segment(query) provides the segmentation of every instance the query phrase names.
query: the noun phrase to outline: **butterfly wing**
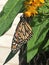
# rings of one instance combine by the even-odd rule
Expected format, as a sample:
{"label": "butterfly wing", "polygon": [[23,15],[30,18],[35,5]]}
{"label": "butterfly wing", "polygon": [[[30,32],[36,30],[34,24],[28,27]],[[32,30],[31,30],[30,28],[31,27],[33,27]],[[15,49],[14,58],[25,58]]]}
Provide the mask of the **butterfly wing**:
{"label": "butterfly wing", "polygon": [[12,50],[16,50],[18,45],[19,49],[21,44],[22,45],[24,43],[25,43],[31,38],[32,34],[32,30],[30,26],[25,20],[25,22],[21,21],[23,22],[19,22],[14,35],[13,39],[12,48],[11,46]]}

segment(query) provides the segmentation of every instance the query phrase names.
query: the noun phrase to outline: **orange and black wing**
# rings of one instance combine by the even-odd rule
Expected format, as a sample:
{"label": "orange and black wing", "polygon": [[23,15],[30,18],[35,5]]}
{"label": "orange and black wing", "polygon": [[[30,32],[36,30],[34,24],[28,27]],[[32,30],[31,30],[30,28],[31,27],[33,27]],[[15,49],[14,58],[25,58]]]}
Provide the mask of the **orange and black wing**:
{"label": "orange and black wing", "polygon": [[22,22],[19,22],[14,35],[12,45],[12,50],[16,50],[17,48],[18,45],[20,48],[20,45],[24,44],[31,38],[32,34],[32,30],[29,24],[25,21],[26,22],[20,21]]}

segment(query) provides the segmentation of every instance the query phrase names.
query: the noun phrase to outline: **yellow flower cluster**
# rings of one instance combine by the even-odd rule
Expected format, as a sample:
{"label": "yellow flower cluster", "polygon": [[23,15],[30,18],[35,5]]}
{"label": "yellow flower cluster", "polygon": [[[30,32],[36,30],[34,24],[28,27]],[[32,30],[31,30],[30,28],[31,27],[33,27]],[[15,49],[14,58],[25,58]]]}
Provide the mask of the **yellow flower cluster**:
{"label": "yellow flower cluster", "polygon": [[42,6],[42,4],[46,1],[42,0],[27,0],[29,1],[25,2],[26,10],[24,13],[25,16],[28,17],[38,14],[37,9],[38,7]]}

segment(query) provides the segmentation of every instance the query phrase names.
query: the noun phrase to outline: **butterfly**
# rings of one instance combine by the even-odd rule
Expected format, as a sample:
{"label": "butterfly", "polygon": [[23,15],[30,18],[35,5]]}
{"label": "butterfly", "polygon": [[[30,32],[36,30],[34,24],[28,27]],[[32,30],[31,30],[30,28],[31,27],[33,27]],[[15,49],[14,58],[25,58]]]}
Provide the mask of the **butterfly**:
{"label": "butterfly", "polygon": [[20,17],[20,22],[18,24],[13,37],[12,42],[11,51],[3,65],[7,63],[13,56],[14,58],[14,55],[19,51],[17,50],[21,50],[20,49],[23,45],[27,43],[27,42],[32,36],[32,29],[29,24],[28,21],[28,19],[27,19],[23,16]]}
{"label": "butterfly", "polygon": [[14,34],[12,43],[11,50],[15,51],[16,50],[20,48],[21,48],[21,46],[27,42],[32,36],[32,29],[29,24],[23,16],[20,17],[20,22],[18,24]]}

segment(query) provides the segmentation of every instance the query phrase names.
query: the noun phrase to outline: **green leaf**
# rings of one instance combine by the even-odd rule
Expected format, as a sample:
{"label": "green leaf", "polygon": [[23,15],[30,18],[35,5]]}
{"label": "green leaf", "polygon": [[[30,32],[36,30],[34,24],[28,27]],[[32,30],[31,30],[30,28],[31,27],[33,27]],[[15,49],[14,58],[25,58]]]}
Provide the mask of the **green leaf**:
{"label": "green leaf", "polygon": [[[4,13],[0,15],[0,36],[7,31],[10,27],[15,17],[21,9],[23,5],[24,0],[19,1],[21,0],[8,0],[8,1],[3,9],[4,10],[0,13]],[[16,22],[17,22],[17,21],[16,20]]]}
{"label": "green leaf", "polygon": [[45,6],[40,7],[38,11],[40,12],[38,13],[43,13],[44,14],[49,13],[49,8],[48,7],[44,5]]}
{"label": "green leaf", "polygon": [[49,51],[49,38],[46,44],[43,48],[45,51]]}
{"label": "green leaf", "polygon": [[[49,18],[45,19],[42,24],[36,23],[39,22],[37,17],[37,20],[35,19],[36,22],[35,23],[37,24],[34,27],[31,28],[33,29],[33,37],[28,41],[28,45],[27,45],[27,62],[30,62],[30,61],[36,54],[38,50],[38,48],[40,46],[41,43],[40,42],[43,41],[46,35],[47,32],[47,28],[46,27],[48,23],[49,24],[49,21],[48,22]],[[37,48],[35,48],[37,46]],[[37,45],[37,44],[39,44]],[[32,21],[33,22],[33,21]],[[39,24],[39,25],[38,24]],[[49,26],[48,27],[49,27]],[[46,29],[45,28],[46,28]],[[44,30],[45,30],[45,31]],[[39,46],[38,46],[39,45]]]}
{"label": "green leaf", "polygon": [[47,50],[47,48],[49,45],[49,38],[48,40],[44,47],[42,48],[46,50]]}
{"label": "green leaf", "polygon": [[[42,43],[45,38],[47,33],[49,29],[49,26],[48,26],[44,28],[41,32],[36,42],[34,43],[36,43],[35,47],[39,47],[41,44],[44,45]],[[45,39],[45,41],[46,41],[46,40]]]}
{"label": "green leaf", "polygon": [[45,4],[44,2],[43,6],[39,7],[38,12],[40,13],[47,14],[45,13],[49,14],[49,0],[45,0]]}

